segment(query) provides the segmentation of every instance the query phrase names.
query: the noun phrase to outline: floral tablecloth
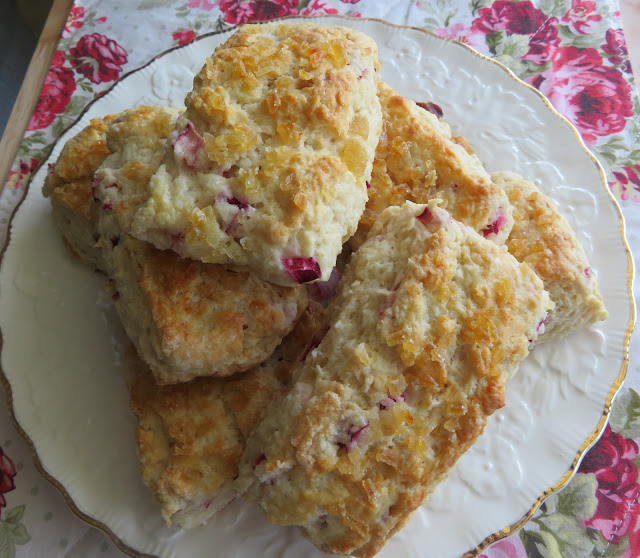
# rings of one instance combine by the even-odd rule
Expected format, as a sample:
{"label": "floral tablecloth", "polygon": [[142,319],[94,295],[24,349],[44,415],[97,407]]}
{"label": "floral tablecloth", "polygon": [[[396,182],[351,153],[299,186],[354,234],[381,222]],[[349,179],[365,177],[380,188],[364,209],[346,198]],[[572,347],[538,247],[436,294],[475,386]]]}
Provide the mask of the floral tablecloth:
{"label": "floral tablecloth", "polygon": [[[87,104],[111,86],[119,76],[143,64],[160,51],[192,41],[197,35],[246,22],[291,15],[345,14],[360,17],[373,17],[432,30],[438,35],[458,40],[507,65],[520,77],[540,90],[577,128],[606,169],[609,186],[621,205],[627,222],[627,234],[636,262],[640,257],[640,106],[626,47],[618,6],[615,0],[520,0],[436,0],[432,1],[380,0],[130,0],[126,2],[79,0],[73,5],[32,118],[0,198],[0,242],[4,242],[10,213],[22,197],[30,174],[47,154],[55,138],[73,122]],[[548,498],[524,528],[484,550],[481,556],[491,558],[555,557],[574,558],[614,556],[633,558],[640,557],[640,510],[638,474],[640,463],[640,349],[640,336],[636,333],[631,340],[629,372],[603,436],[585,457],[576,476],[564,490]],[[12,425],[4,397],[0,401],[0,558],[124,556],[104,534],[86,525],[71,512],[61,495],[36,471],[29,447]]]}

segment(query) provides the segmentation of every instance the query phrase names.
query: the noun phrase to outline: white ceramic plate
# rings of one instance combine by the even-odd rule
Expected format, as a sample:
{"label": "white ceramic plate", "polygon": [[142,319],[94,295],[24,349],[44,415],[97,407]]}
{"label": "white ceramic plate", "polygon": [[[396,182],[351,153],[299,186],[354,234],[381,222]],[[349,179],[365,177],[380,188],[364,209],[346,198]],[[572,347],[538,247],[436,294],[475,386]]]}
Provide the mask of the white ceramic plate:
{"label": "white ceramic plate", "polygon": [[[606,188],[600,167],[580,142],[574,129],[554,112],[537,93],[500,66],[462,46],[415,29],[403,28],[373,20],[334,18],[321,18],[320,23],[349,25],[367,32],[379,43],[382,77],[403,95],[418,101],[432,100],[441,106],[455,133],[466,135],[489,170],[513,170],[532,178],[557,201],[584,244],[598,278],[611,318],[605,323],[564,340],[535,348],[508,389],[507,406],[492,418],[484,436],[461,460],[449,479],[413,517],[406,528],[389,542],[379,556],[424,557],[426,547],[430,558],[454,558],[466,552],[472,555],[494,538],[510,532],[539,506],[543,495],[566,484],[585,450],[603,429],[612,399],[622,381],[633,313],[630,292],[631,272],[621,213]],[[70,259],[53,225],[48,202],[40,195],[47,164],[35,174],[26,199],[16,214],[0,272],[0,325],[3,337],[2,366],[12,394],[15,418],[34,447],[43,473],[61,489],[77,514],[106,530],[125,551],[168,557],[210,558],[216,556],[321,557],[293,528],[284,529],[269,525],[258,511],[237,500],[203,527],[187,532],[166,528],[139,476],[134,444],[135,420],[129,409],[121,358],[124,339],[117,318],[101,291],[102,277]],[[82,129],[92,116],[117,112],[137,104],[180,104],[205,59],[229,34],[212,35],[158,57],[147,66],[123,78],[110,92],[95,102],[79,122],[60,139],[50,158],[55,161],[65,141]]]}

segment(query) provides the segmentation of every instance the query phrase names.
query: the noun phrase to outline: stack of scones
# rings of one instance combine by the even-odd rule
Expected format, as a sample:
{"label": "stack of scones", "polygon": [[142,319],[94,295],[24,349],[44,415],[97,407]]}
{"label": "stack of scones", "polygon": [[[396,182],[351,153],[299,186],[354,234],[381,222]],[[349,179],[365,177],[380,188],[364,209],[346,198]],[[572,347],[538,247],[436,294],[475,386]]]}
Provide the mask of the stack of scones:
{"label": "stack of scones", "polygon": [[165,520],[186,529],[200,525],[238,495],[260,506],[271,523],[296,526],[322,551],[370,558],[378,552],[482,433],[488,417],[505,404],[505,386],[535,344],[567,335],[608,317],[595,278],[577,238],[552,201],[514,172],[488,173],[464,137],[453,137],[437,105],[406,100],[380,79],[377,46],[369,36],[351,29],[303,23],[244,25],[212,54],[196,77],[183,108],[143,106],[95,119],[65,145],[43,186],[69,252],[106,275],[105,284],[132,345],[128,355],[131,407],[139,422],[136,437],[143,481],[149,486]]}

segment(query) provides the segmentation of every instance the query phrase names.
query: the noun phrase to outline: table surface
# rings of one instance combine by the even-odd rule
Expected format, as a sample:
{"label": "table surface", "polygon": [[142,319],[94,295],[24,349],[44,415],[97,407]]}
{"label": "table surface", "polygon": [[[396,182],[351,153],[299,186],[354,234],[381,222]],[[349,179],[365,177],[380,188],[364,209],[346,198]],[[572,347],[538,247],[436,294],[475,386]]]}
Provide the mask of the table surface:
{"label": "table surface", "polygon": [[[22,196],[30,174],[45,156],[53,140],[75,119],[85,105],[123,73],[143,64],[153,55],[221,25],[235,24],[263,12],[271,15],[337,13],[374,17],[430,29],[441,35],[464,40],[474,20],[490,13],[477,11],[492,9],[494,30],[512,33],[514,23],[505,0],[450,1],[430,4],[411,1],[323,0],[297,2],[290,0],[252,0],[245,2],[230,0],[133,0],[125,5],[106,5],[98,0],[55,0],[0,146],[0,177],[8,176],[0,198],[0,242],[4,242],[10,215]],[[540,509],[524,529],[482,551],[487,558],[550,556],[618,556],[633,558],[640,556],[640,512],[638,474],[640,431],[640,349],[638,333],[632,336],[628,377],[614,406],[612,425],[590,452],[578,475],[594,474],[598,482],[595,494],[583,495],[572,515]],[[604,1],[575,0],[533,1],[520,2],[528,10],[539,10],[552,25],[564,27],[559,41],[548,45],[551,50],[574,46],[583,49],[595,49],[616,76],[631,86],[617,90],[627,97],[611,104],[608,127],[593,128],[588,120],[568,115],[605,167],[611,189],[621,205],[627,224],[627,236],[637,265],[640,256],[640,130],[637,95],[628,57],[640,68],[640,0]],[[0,558],[25,557],[53,557],[124,556],[105,535],[75,517],[60,494],[40,476],[33,463],[29,447],[13,427],[4,399],[0,399]],[[141,31],[130,16],[138,10],[145,10],[146,26]],[[107,47],[106,61],[99,59],[96,39]],[[634,104],[633,115],[619,115],[625,102]],[[94,65],[77,63],[82,56],[95,58]],[[556,526],[572,524],[571,537]]]}

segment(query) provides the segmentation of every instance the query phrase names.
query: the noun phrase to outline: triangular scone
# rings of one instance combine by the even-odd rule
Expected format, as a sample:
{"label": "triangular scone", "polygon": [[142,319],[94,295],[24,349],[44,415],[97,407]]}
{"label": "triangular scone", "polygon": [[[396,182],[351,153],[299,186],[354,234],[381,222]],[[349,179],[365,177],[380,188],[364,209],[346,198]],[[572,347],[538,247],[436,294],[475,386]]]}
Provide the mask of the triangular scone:
{"label": "triangular scone", "polygon": [[381,114],[377,94],[377,46],[372,39],[355,30],[304,23],[245,25],[219,47],[194,79],[194,87],[184,100],[187,108],[171,137],[166,160],[152,178],[150,197],[134,218],[132,233],[160,248],[173,249],[181,255],[207,262],[233,265],[240,270],[250,269],[264,280],[285,285],[328,279],[344,243],[355,231],[365,205],[374,152],[381,129]]}
{"label": "triangular scone", "polygon": [[143,480],[152,491],[166,522],[187,529],[199,526],[236,496],[231,483],[237,475],[239,461],[247,438],[259,419],[264,409],[288,384],[291,365],[307,350],[315,332],[322,322],[323,311],[321,306],[312,302],[292,331],[266,362],[232,378],[200,378],[187,383],[169,386],[157,386],[148,368],[132,349],[127,356],[130,372],[129,384],[132,409],[139,420],[136,436]]}
{"label": "triangular scone", "polygon": [[184,382],[198,376],[226,376],[249,368],[268,358],[284,336],[288,334],[307,305],[305,288],[272,285],[248,273],[238,273],[221,266],[181,258],[174,252],[160,250],[127,234],[132,216],[147,197],[149,179],[160,163],[164,152],[164,140],[173,128],[177,111],[158,107],[141,107],[122,113],[107,129],[108,146],[112,152],[96,171],[93,186],[102,254],[110,281],[110,290],[125,330],[143,359],[151,368],[157,382],[162,384]]}
{"label": "triangular scone", "polygon": [[589,326],[608,317],[594,272],[589,265],[585,252],[567,221],[559,212],[556,204],[541,192],[533,183],[526,180],[519,174],[504,171],[491,174],[492,180],[505,191],[513,208],[515,224],[506,242],[509,252],[519,261],[527,263],[542,280],[555,306],[540,329],[537,343],[567,335]]}
{"label": "triangular scone", "polygon": [[250,437],[241,463],[238,489],[250,501],[258,502],[273,523],[300,525],[305,536],[325,552],[366,557],[374,555],[444,477],[456,461],[482,433],[488,416],[504,404],[505,386],[526,354],[539,324],[553,305],[535,273],[501,248],[455,220],[443,209],[410,203],[387,209],[379,216],[366,242],[353,255],[334,299],[328,307],[329,329],[320,343],[293,372],[294,382],[288,394],[268,408],[264,417]]}
{"label": "triangular scone", "polygon": [[102,271],[104,267],[100,249],[96,245],[98,239],[97,224],[91,213],[91,186],[95,170],[110,153],[106,143],[106,130],[115,116],[110,116],[103,118],[94,118],[84,129],[65,144],[55,164],[49,166],[49,171],[43,186],[43,196],[50,198],[53,218],[69,251],[83,262]]}
{"label": "triangular scone", "polygon": [[382,211],[391,205],[400,205],[407,200],[417,203],[426,203],[433,198],[441,198],[443,206],[457,219],[500,245],[504,242],[513,224],[510,206],[504,193],[491,182],[489,175],[464,138],[452,137],[449,125],[424,108],[396,93],[385,82],[379,82],[378,95],[382,107],[383,129],[375,155],[367,204],[356,233],[349,243],[354,250],[363,242]]}

